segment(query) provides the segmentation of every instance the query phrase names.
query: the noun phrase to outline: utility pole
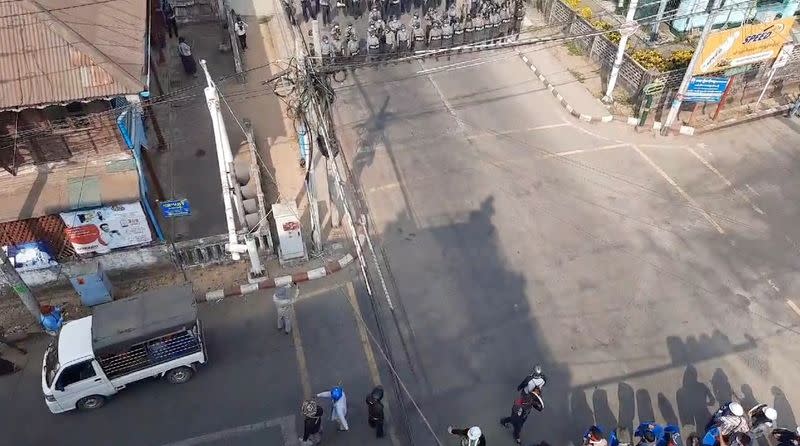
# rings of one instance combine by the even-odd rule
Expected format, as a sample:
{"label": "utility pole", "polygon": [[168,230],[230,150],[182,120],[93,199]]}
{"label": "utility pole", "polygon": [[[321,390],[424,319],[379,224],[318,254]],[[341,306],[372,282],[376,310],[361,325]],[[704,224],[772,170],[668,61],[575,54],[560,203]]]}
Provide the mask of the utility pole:
{"label": "utility pole", "polygon": [[659,28],[663,18],[667,4],[667,0],[660,0],[660,3],[655,22],[652,26],[650,41],[653,42],[657,42],[659,34]]}
{"label": "utility pole", "polygon": [[722,0],[715,0],[712,8],[709,13],[703,28],[702,33],[686,71],[675,97],[672,102],[670,109],[661,131],[662,135],[667,135],[679,112],[683,101],[683,97],[687,90],[695,68],[702,54],[705,43],[713,27]]}
{"label": "utility pole", "polygon": [[637,28],[637,24],[633,21],[638,3],[638,0],[631,0],[629,4],[624,27],[620,29],[621,37],[618,45],[618,49],[612,69],[609,77],[607,89],[605,95],[602,100],[606,103],[613,103],[613,91],[622,65],[627,44],[629,37],[634,34]]}
{"label": "utility pole", "polygon": [[201,60],[200,64],[204,71],[207,79],[208,85],[204,90],[205,95],[213,126],[218,162],[223,201],[229,238],[228,249],[231,253],[233,260],[240,260],[240,251],[236,248],[239,246],[233,209],[232,196],[234,191],[230,182],[231,177],[228,172],[229,166],[226,162],[226,158],[224,153],[224,145],[226,141],[229,145],[227,132],[225,127],[220,108],[218,93],[209,73],[205,59]]}
{"label": "utility pole", "polygon": [[25,283],[9,260],[5,251],[0,247],[0,270],[8,283],[34,318],[38,324],[41,320],[41,312],[38,301],[33,295],[29,287]]}
{"label": "utility pole", "polygon": [[[321,117],[315,113],[305,113],[308,120],[309,144],[309,158],[306,167],[306,190],[309,207],[309,213],[311,224],[312,252],[318,253],[322,251],[321,229],[316,190],[316,183],[314,167],[317,157],[314,149],[316,142],[315,135],[320,135]],[[307,88],[313,88],[313,86],[309,81],[309,71],[314,69],[312,65],[308,63],[307,54],[307,50],[304,46],[301,39],[299,37],[296,41],[296,52],[299,63],[300,75]],[[312,90],[311,97],[315,94]]]}

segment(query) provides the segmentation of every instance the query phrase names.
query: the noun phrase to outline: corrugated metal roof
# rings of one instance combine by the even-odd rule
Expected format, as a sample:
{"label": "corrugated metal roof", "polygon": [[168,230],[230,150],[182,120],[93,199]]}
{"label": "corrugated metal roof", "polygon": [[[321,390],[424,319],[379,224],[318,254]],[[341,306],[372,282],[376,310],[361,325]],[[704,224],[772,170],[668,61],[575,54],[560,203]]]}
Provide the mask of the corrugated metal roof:
{"label": "corrugated metal roof", "polygon": [[0,110],[39,107],[55,103],[62,103],[128,94],[136,94],[146,89],[144,72],[146,56],[147,0],[13,0],[0,2]]}

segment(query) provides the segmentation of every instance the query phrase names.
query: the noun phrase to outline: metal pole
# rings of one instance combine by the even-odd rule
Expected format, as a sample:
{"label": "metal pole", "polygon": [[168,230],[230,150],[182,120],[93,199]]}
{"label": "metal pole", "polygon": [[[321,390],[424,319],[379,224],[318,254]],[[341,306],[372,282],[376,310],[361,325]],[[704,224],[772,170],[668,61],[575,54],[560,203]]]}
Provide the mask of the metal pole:
{"label": "metal pole", "polygon": [[238,238],[236,230],[232,200],[232,196],[227,169],[227,165],[223,148],[223,138],[227,138],[227,134],[224,134],[220,124],[221,118],[219,100],[216,89],[207,68],[206,61],[201,59],[200,64],[204,71],[209,85],[204,91],[213,126],[218,162],[223,201],[226,217],[229,239],[228,249],[233,260],[239,260],[241,255],[234,249],[238,244]]}
{"label": "metal pole", "polygon": [[[635,27],[634,29],[625,29],[621,31],[621,37],[618,45],[618,49],[614,63],[609,78],[607,89],[604,97],[603,98],[603,102],[609,103],[613,102],[613,92],[623,61],[628,39],[635,31]],[[626,17],[626,27],[632,24],[638,3],[638,0],[631,0]]]}
{"label": "metal pole", "polygon": [[9,260],[5,251],[0,247],[0,270],[8,283],[37,322],[40,323],[41,319],[41,313],[38,301],[32,293],[30,289],[25,283]]}
{"label": "metal pole", "polygon": [[659,31],[659,27],[662,21],[665,11],[667,4],[667,0],[661,0],[660,3],[655,22],[652,26],[651,34],[650,41],[655,43],[658,39]]}
{"label": "metal pole", "polygon": [[701,56],[706,41],[712,29],[720,6],[721,0],[715,0],[712,9],[709,14],[704,25],[702,33],[692,58],[686,69],[685,75],[677,92],[673,100],[667,117],[661,130],[662,134],[666,135],[676,119],[681,107],[683,99],[696,66]]}
{"label": "metal pole", "polygon": [[331,226],[335,228],[339,227],[341,222],[341,216],[338,205],[336,202],[334,193],[332,187],[335,187],[335,176],[333,170],[333,164],[336,163],[334,154],[330,154],[330,158],[326,158],[326,166],[328,177],[328,197]]}
{"label": "metal pole", "polygon": [[756,103],[754,108],[757,109],[767,90],[777,70],[777,68],[771,68],[767,81]]}
{"label": "metal pole", "polygon": [[[321,117],[317,114],[315,109],[311,109],[312,113],[307,113],[309,138],[309,158],[306,166],[307,170],[306,175],[306,191],[309,204],[309,214],[311,222],[311,231],[312,251],[318,253],[322,251],[322,245],[318,206],[316,195],[314,165],[317,158],[313,150],[314,144],[314,135],[319,135],[321,124]],[[296,50],[302,79],[307,80],[309,75],[308,71],[310,67],[306,65],[307,61],[306,54],[306,50],[298,38],[296,42]],[[312,96],[316,92],[311,92]]]}
{"label": "metal pole", "polygon": [[[314,54],[319,58],[321,58],[322,53],[321,52],[321,36],[320,32],[319,21],[314,18],[311,22],[312,35],[315,52]],[[316,59],[321,63],[322,59]]]}

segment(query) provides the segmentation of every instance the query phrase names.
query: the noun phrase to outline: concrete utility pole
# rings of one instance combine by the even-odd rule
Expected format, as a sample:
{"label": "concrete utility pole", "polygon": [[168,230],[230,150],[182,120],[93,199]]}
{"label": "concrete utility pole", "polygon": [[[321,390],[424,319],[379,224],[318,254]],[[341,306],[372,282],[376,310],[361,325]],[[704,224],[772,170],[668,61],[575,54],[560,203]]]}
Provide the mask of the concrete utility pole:
{"label": "concrete utility pole", "polygon": [[660,0],[660,3],[655,22],[652,26],[650,41],[653,42],[657,42],[659,34],[659,28],[663,18],[667,4],[667,0]]}
{"label": "concrete utility pole", "polygon": [[224,144],[229,140],[220,109],[218,93],[209,73],[205,59],[201,60],[200,64],[204,71],[207,79],[208,85],[204,90],[205,95],[213,126],[216,147],[222,192],[223,201],[226,217],[229,239],[228,248],[234,261],[240,259],[240,251],[236,249],[239,246],[232,201],[233,189],[230,183],[230,176],[228,170],[228,166],[224,152]]}
{"label": "concrete utility pole", "polygon": [[41,319],[41,313],[38,301],[33,295],[30,289],[25,283],[9,260],[5,251],[0,248],[0,270],[8,283],[37,322],[38,324]]}
{"label": "concrete utility pole", "polygon": [[609,77],[607,89],[605,95],[602,100],[606,103],[613,103],[613,92],[619,73],[623,61],[628,39],[636,30],[636,23],[633,21],[638,4],[638,0],[631,0],[626,17],[626,22],[623,29],[620,30],[621,35],[615,60]]}
{"label": "concrete utility pole", "polygon": [[721,0],[715,0],[712,8],[709,13],[703,28],[702,33],[689,64],[686,69],[685,74],[668,113],[667,117],[661,130],[661,134],[667,135],[679,112],[683,101],[683,97],[687,90],[695,68],[702,54],[703,48],[715,22],[721,2]]}
{"label": "concrete utility pole", "polygon": [[[321,226],[319,217],[314,166],[318,157],[315,155],[320,152],[314,149],[316,142],[315,135],[319,135],[321,120],[317,113],[307,113],[308,125],[310,154],[306,167],[306,187],[307,197],[309,204],[309,213],[311,224],[312,251],[316,253],[321,252],[323,248],[321,236]],[[307,65],[308,59],[306,58],[307,50],[303,45],[301,39],[297,39],[296,44],[297,57],[299,61],[300,75],[304,81],[307,81],[309,74],[309,68],[313,70],[313,68]],[[311,92],[312,96],[315,92]]]}

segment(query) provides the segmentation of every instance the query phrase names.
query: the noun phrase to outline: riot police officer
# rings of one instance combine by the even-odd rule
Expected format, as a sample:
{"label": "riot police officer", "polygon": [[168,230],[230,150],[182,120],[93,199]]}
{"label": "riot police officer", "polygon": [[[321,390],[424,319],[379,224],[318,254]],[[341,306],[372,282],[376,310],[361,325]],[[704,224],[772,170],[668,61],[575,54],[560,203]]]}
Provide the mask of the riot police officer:
{"label": "riot police officer", "polygon": [[396,33],[399,31],[401,24],[397,17],[398,16],[391,16],[389,21],[387,25],[389,29]]}
{"label": "riot police officer", "polygon": [[479,12],[473,19],[473,26],[474,30],[473,35],[473,43],[481,43],[485,38],[484,32],[485,24],[482,16]]}
{"label": "riot police officer", "polygon": [[411,43],[407,29],[405,24],[401,24],[399,29],[397,33],[397,49],[399,54],[402,55],[406,54],[411,48]]}
{"label": "riot police officer", "polygon": [[321,60],[323,65],[332,64],[333,62],[333,55],[332,57],[333,50],[332,46],[327,35],[324,35],[320,46]]}
{"label": "riot police officer", "polygon": [[359,52],[360,48],[358,36],[354,32],[350,37],[348,41],[347,48],[348,56],[351,62],[351,63],[355,63],[359,61],[360,57]]}
{"label": "riot police officer", "polygon": [[499,12],[501,21],[500,34],[503,38],[502,40],[505,40],[505,36],[507,36],[509,32],[510,28],[511,16],[508,9],[508,2],[501,7]]}
{"label": "riot police officer", "polygon": [[453,44],[454,29],[448,18],[448,20],[444,22],[441,29],[442,33],[442,46],[445,48],[450,48]]}
{"label": "riot police officer", "polygon": [[366,42],[367,46],[367,62],[371,62],[376,61],[380,59],[380,41],[379,37],[377,33],[377,28],[371,25],[370,25]]}
{"label": "riot police officer", "polygon": [[378,6],[377,1],[373,6],[371,11],[370,12],[368,17],[370,21],[374,22],[378,22],[376,21],[381,18],[381,14],[378,8]]}
{"label": "riot police officer", "polygon": [[472,20],[472,16],[468,15],[464,24],[464,31],[463,44],[470,44],[474,42],[474,26]]}
{"label": "riot police officer", "polygon": [[418,13],[415,12],[411,20],[411,28],[413,29],[419,26],[421,26],[421,21]]}
{"label": "riot police officer", "polygon": [[425,31],[421,28],[421,24],[418,20],[412,24],[413,28],[412,32],[413,34],[413,41],[412,50],[416,51],[424,49],[425,41]]}
{"label": "riot police officer", "polygon": [[340,35],[332,35],[332,60],[335,64],[335,61],[344,57],[344,46]]}
{"label": "riot police officer", "polygon": [[393,57],[397,51],[397,31],[389,24],[384,35],[385,47],[385,58]]}
{"label": "riot police officer", "polygon": [[492,42],[497,42],[500,36],[501,19],[499,11],[497,7],[493,6],[490,13],[489,18],[489,22],[491,25],[491,36]]}
{"label": "riot police officer", "polygon": [[334,23],[331,30],[331,35],[332,39],[341,38],[341,29],[339,24],[338,23]]}
{"label": "riot police officer", "polygon": [[437,21],[435,21],[432,26],[429,33],[428,40],[428,48],[436,50],[441,48],[442,31],[440,23]]}
{"label": "riot police officer", "polygon": [[513,33],[518,36],[521,31],[522,25],[523,20],[525,15],[525,8],[524,3],[520,0],[515,0],[515,11],[514,15],[515,19]]}
{"label": "riot police officer", "polygon": [[349,42],[350,38],[353,36],[357,36],[357,34],[354,28],[353,27],[352,23],[348,23],[347,27],[344,33],[344,39]]}
{"label": "riot police officer", "polygon": [[453,26],[453,34],[452,45],[457,47],[463,45],[464,41],[464,29],[463,24],[459,21],[455,21],[452,26]]}
{"label": "riot police officer", "polygon": [[374,23],[376,31],[376,34],[380,40],[383,40],[384,32],[385,34],[386,24],[383,19],[380,17]]}

